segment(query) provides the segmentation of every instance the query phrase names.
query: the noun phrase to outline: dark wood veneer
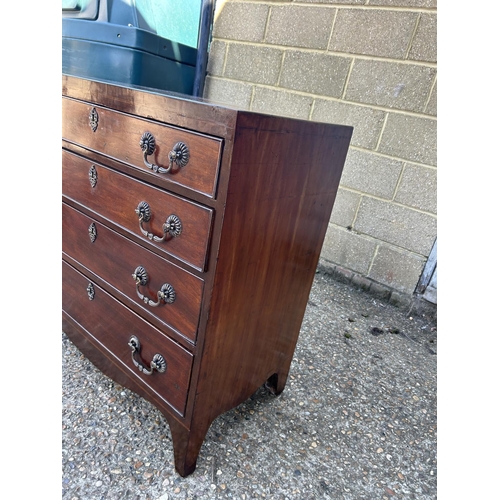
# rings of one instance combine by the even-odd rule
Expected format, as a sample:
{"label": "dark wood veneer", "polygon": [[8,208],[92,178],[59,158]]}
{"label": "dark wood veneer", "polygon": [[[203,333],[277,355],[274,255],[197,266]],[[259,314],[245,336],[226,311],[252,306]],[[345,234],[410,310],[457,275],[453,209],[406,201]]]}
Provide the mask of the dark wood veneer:
{"label": "dark wood veneer", "polygon": [[[192,355],[165,335],[128,309],[94,283],[95,295],[91,302],[86,294],[87,287],[90,281],[63,261],[63,309],[81,328],[86,330],[96,343],[114,357],[114,361],[121,363],[127,367],[129,375],[139,379],[141,384],[157,394],[166,403],[174,408],[181,416],[184,412],[191,371]],[[167,365],[166,371],[162,373],[155,372],[151,375],[146,375],[139,372],[132,362],[132,351],[127,342],[133,334],[142,342],[140,356],[135,355],[147,368],[154,355],[158,353],[164,357]],[[120,311],[112,316],[109,311]]]}
{"label": "dark wood veneer", "polygon": [[[197,456],[209,426],[217,416],[245,400],[264,383],[277,395],[284,389],[294,351],[352,133],[352,127],[316,123],[235,110],[207,102],[174,96],[161,92],[149,92],[63,76],[63,95],[140,117],[151,119],[168,126],[202,133],[218,139],[221,145],[217,197],[207,199],[207,207],[213,208],[212,235],[209,239],[204,272],[198,273],[205,283],[197,303],[198,291],[192,296],[193,310],[187,304],[182,308],[192,325],[196,324],[196,343],[191,349],[193,360],[184,416],[179,416],[161,397],[132,381],[128,386],[155,404],[166,416],[172,432],[176,469],[183,477],[195,469]],[[64,325],[68,334],[102,370],[116,380],[123,379],[123,369],[106,365],[115,362],[98,346],[88,347],[88,334],[72,316],[64,314]],[[67,249],[83,273],[98,275],[115,298],[127,304],[107,283],[115,280],[111,263],[104,264],[89,256],[92,250],[72,236],[71,250]],[[127,259],[132,256],[129,249],[140,245],[113,236],[113,241],[104,241],[102,261],[118,250]],[[191,198],[185,186],[137,174],[139,178],[167,189],[172,195]],[[125,182],[131,186],[136,182],[134,172],[118,167],[131,178]],[[169,264],[155,255],[144,266],[155,266],[155,258],[162,262],[161,267]],[[190,259],[185,254],[179,267],[189,270]],[[77,223],[63,224],[63,231],[70,232]],[[199,192],[193,191],[192,199],[200,202]],[[81,206],[90,204],[83,197],[78,197]],[[86,144],[75,135],[75,143]],[[92,209],[100,210],[97,202]],[[187,284],[186,290],[197,285]]]}
{"label": "dark wood veneer", "polygon": [[[168,154],[179,140],[189,147],[190,156],[188,164],[181,168],[174,168],[167,178],[172,182],[181,184],[194,190],[213,197],[215,193],[221,146],[220,139],[212,138],[128,115],[87,103],[63,98],[63,125],[62,130],[63,138],[91,150],[97,151],[141,169],[149,169],[144,163],[143,153],[140,147],[140,140],[145,132],[150,132],[156,140],[156,150],[147,160],[165,169],[169,165]],[[94,107],[98,115],[98,123],[95,131],[89,126],[89,114]]]}
{"label": "dark wood veneer", "polygon": [[[63,150],[63,171],[62,180],[64,197],[101,215],[111,224],[118,225],[130,235],[135,235],[164,254],[171,255],[192,265],[199,270],[205,270],[207,252],[212,222],[212,210],[200,205],[122,174],[95,162],[91,161]],[[149,239],[141,233],[138,216],[135,211],[141,201],[146,201],[151,207],[151,221],[142,223],[145,229],[157,236],[163,236],[162,226],[171,214],[179,216],[182,224],[181,234],[176,237],[170,237],[161,243]],[[94,188],[89,181],[89,171],[92,166],[96,169],[97,182]]]}
{"label": "dark wood veneer", "polygon": [[[63,232],[62,251],[74,259],[109,283],[117,292],[134,300],[146,315],[153,315],[195,343],[204,283],[201,279],[174,265],[124,237],[67,205],[62,205],[62,228]],[[157,301],[157,293],[165,283],[172,285],[176,293],[175,301],[171,304],[164,304],[154,307],[144,304],[137,294],[136,287],[132,274],[138,266],[144,266],[149,276],[148,284],[140,287],[140,292],[153,301]],[[94,242],[90,240],[88,229],[91,224],[95,224],[97,236]]]}

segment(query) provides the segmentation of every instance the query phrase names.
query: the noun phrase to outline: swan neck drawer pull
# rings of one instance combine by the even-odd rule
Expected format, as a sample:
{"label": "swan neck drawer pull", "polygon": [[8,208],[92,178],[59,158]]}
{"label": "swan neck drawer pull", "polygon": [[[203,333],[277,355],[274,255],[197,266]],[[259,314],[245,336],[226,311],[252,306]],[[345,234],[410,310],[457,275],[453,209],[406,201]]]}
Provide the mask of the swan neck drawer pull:
{"label": "swan neck drawer pull", "polygon": [[162,173],[170,173],[174,165],[181,168],[187,165],[190,157],[189,149],[185,143],[181,142],[176,143],[168,154],[169,166],[166,168],[162,167],[148,161],[147,157],[154,154],[156,147],[156,141],[154,136],[149,132],[144,132],[140,140],[139,144],[143,153],[143,159],[144,163],[147,167],[155,172]]}
{"label": "swan neck drawer pull", "polygon": [[149,281],[149,277],[146,269],[142,266],[138,266],[132,275],[133,278],[136,283],[136,291],[139,298],[147,305],[154,307],[161,305],[162,303],[171,304],[176,300],[176,293],[172,285],[166,283],[162,285],[159,291],[157,291],[157,301],[155,302],[142,294],[140,290],[140,286],[145,286]]}
{"label": "swan neck drawer pull", "polygon": [[151,210],[149,204],[145,201],[141,201],[135,210],[135,212],[138,216],[139,220],[139,226],[142,234],[152,241],[157,242],[162,242],[180,235],[182,231],[182,224],[180,218],[173,214],[168,217],[162,226],[163,236],[157,236],[143,228],[143,222],[149,222],[151,219]]}
{"label": "swan neck drawer pull", "polygon": [[149,369],[140,361],[136,361],[135,356],[136,352],[140,357],[140,351],[141,347],[139,339],[136,336],[132,336],[128,343],[132,351],[132,360],[134,364],[139,370],[142,373],[146,375],[152,375],[155,369],[160,373],[162,373],[166,371],[167,364],[164,358],[161,354],[155,354],[152,359]]}

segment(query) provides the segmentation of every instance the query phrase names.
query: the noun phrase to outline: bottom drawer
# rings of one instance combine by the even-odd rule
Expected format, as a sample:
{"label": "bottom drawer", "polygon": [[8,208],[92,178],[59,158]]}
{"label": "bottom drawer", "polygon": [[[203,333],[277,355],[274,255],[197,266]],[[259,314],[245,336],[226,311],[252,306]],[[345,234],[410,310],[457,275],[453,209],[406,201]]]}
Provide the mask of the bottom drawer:
{"label": "bottom drawer", "polygon": [[[160,397],[180,414],[184,416],[193,358],[190,353],[114,298],[67,263],[63,261],[62,279],[63,283],[62,308],[70,316],[111,355],[148,389]],[[151,372],[151,361],[155,361],[157,368],[149,376],[146,372]],[[131,343],[137,346],[134,352],[129,342],[133,336],[136,340]]]}

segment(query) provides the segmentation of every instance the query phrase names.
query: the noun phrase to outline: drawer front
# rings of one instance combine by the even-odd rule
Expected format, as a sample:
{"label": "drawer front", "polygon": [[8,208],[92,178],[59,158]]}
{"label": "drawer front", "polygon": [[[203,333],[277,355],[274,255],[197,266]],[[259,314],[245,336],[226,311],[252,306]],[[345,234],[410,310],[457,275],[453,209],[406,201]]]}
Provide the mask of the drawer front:
{"label": "drawer front", "polygon": [[[79,101],[63,98],[62,107],[62,137],[66,140],[123,162],[137,168],[152,172],[157,176],[170,182],[181,185],[211,197],[215,196],[222,144],[222,140],[166,125],[157,123]],[[153,135],[155,145],[154,151],[145,157],[140,142],[146,132]],[[170,165],[169,156],[173,151],[179,163],[173,162],[171,170],[167,173],[155,169],[156,166],[166,170]],[[178,143],[182,143],[185,147],[173,148]],[[146,166],[145,161],[149,164],[154,166]]]}
{"label": "drawer front", "polygon": [[[63,150],[62,166],[63,164],[62,185],[64,195],[125,229],[128,232],[138,236],[162,252],[176,257],[200,270],[205,270],[207,252],[212,222],[212,210],[136,180],[127,176]],[[144,220],[140,223],[136,210],[144,203],[148,204],[149,220]],[[170,231],[164,232],[164,224]],[[145,213],[144,208],[140,212]]]}
{"label": "drawer front", "polygon": [[[63,286],[62,302],[63,310],[87,331],[109,353],[135,377],[174,408],[182,415],[184,414],[192,366],[192,355],[112,297],[101,288],[63,261],[63,268],[62,272]],[[132,355],[132,348],[127,344],[134,335],[139,341],[139,349],[134,352],[134,360],[146,369],[141,372],[134,363]],[[161,371],[163,363],[155,354],[161,355],[166,366],[163,372],[155,370],[149,375],[145,373],[151,371],[151,362],[154,357]]]}
{"label": "drawer front", "polygon": [[[124,237],[100,223],[63,203],[62,211],[63,233],[62,242],[63,252],[71,257],[112,286],[116,290],[139,305],[146,314],[153,316],[191,341],[195,342],[198,325],[204,281]],[[139,266],[144,267],[147,277],[143,274],[142,284],[137,285],[133,275]],[[166,300],[158,299],[158,293],[165,289]],[[173,292],[168,285],[173,288]]]}

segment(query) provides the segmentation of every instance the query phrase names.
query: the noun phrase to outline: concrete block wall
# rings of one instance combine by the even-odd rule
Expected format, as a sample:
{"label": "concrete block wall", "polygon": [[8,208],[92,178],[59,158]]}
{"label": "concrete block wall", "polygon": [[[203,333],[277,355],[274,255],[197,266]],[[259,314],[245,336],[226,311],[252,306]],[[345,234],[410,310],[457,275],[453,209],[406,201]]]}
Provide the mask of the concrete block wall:
{"label": "concrete block wall", "polygon": [[436,182],[437,178],[437,52],[436,48],[437,0],[217,0],[212,42],[209,57],[205,96],[217,101],[256,111],[354,126],[352,142],[321,256],[321,265],[347,270],[363,280],[404,295],[413,294],[437,234]]}

